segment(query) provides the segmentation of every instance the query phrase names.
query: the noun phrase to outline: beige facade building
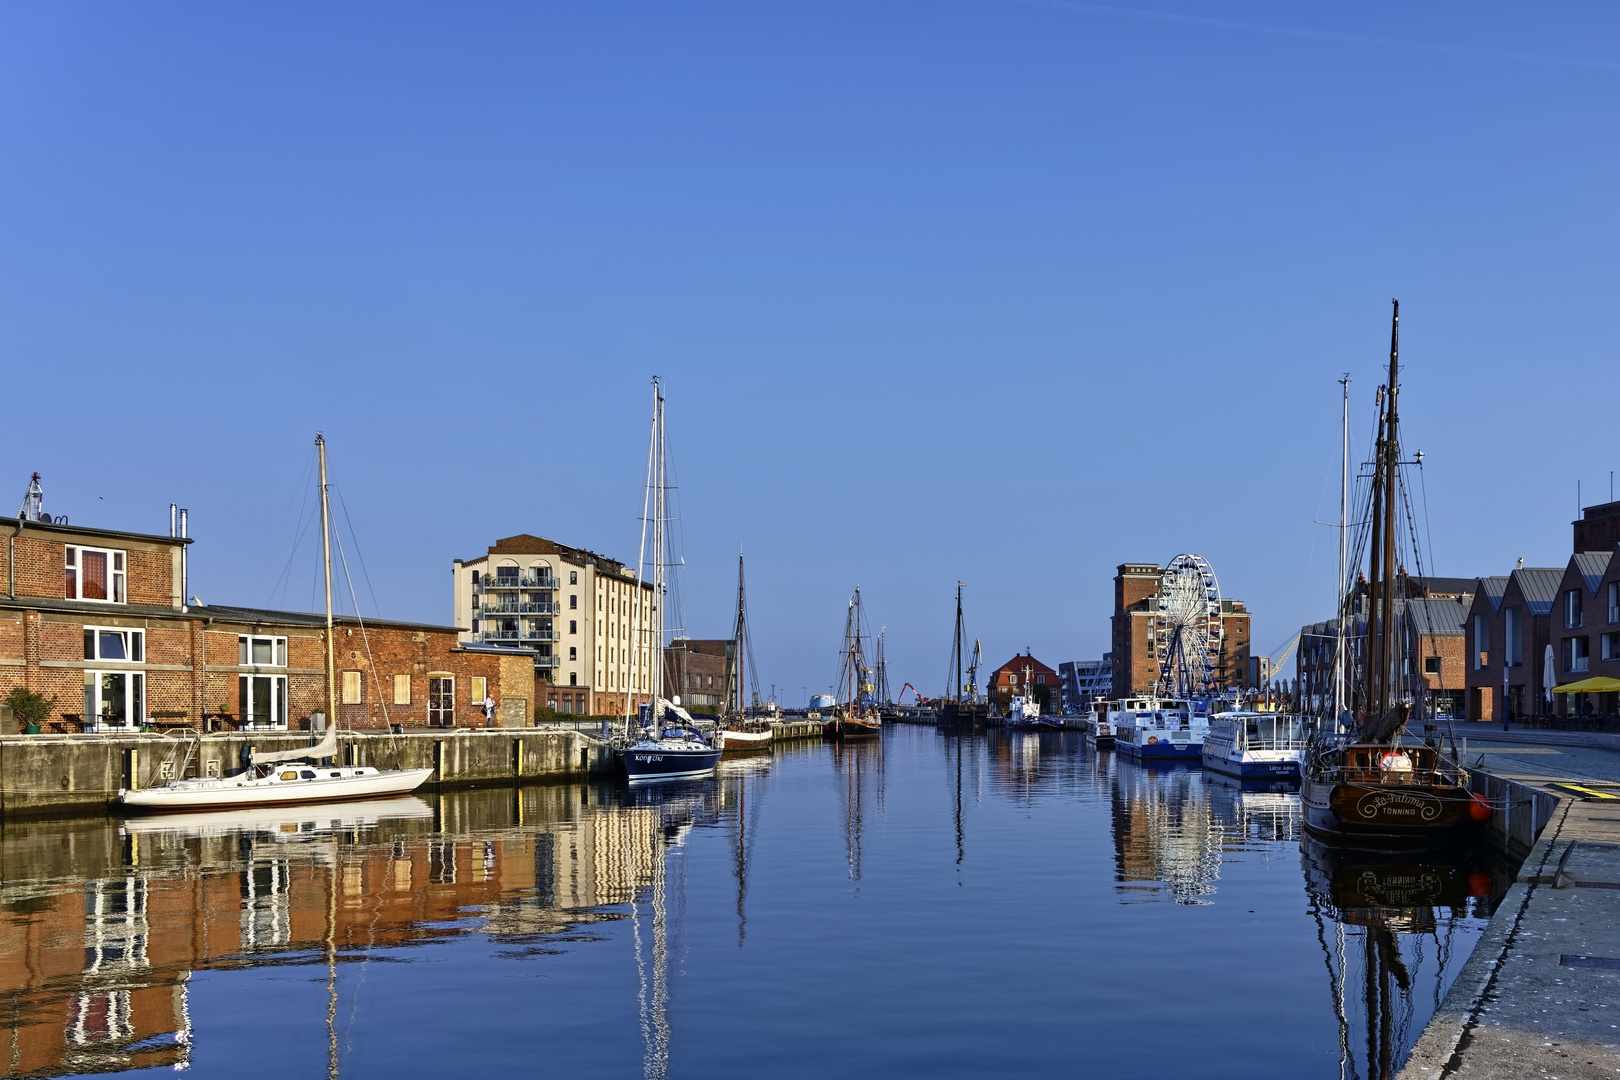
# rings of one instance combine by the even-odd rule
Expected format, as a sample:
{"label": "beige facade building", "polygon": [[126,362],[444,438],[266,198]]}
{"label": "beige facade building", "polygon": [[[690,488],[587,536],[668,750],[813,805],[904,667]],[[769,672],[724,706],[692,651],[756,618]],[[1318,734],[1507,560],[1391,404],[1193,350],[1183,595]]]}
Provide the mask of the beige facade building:
{"label": "beige facade building", "polygon": [[[564,713],[614,715],[650,696],[651,626],[656,615],[651,584],[637,584],[633,569],[616,560],[525,533],[496,541],[483,557],[453,562],[455,620],[465,643],[535,649],[538,703]],[[639,657],[631,639],[639,632]]]}

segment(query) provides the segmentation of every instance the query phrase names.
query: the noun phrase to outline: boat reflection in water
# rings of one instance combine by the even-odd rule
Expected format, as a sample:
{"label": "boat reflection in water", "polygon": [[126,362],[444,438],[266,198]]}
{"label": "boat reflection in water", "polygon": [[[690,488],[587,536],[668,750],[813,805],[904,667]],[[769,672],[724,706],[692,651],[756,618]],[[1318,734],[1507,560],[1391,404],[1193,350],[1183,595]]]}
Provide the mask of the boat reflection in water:
{"label": "boat reflection in water", "polygon": [[1307,835],[1303,842],[1303,860],[1308,900],[1326,965],[1339,1031],[1341,1076],[1377,1080],[1395,1076],[1413,1042],[1442,999],[1457,971],[1512,881],[1505,867],[1483,850],[1462,849],[1383,855],[1326,845]]}
{"label": "boat reflection in water", "polygon": [[867,816],[871,813],[881,814],[884,793],[883,756],[881,741],[869,740],[845,740],[835,745],[833,753],[833,768],[839,779],[838,789],[843,818],[849,881],[859,884],[862,876],[862,845]]}

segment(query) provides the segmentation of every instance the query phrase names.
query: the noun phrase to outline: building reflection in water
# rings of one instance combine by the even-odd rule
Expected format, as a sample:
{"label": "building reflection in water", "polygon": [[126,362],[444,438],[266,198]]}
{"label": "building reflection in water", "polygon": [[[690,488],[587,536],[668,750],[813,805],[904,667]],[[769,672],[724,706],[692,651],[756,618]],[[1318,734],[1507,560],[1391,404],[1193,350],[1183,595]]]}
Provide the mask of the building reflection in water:
{"label": "building reflection in water", "polygon": [[[335,1023],[338,966],[393,947],[423,944],[477,930],[508,947],[508,956],[550,952],[594,922],[632,917],[650,939],[644,1012],[649,1038],[649,1075],[661,1075],[667,1061],[670,946],[677,941],[685,888],[681,850],[689,828],[717,822],[717,791],[737,789],[733,779],[627,795],[607,787],[555,786],[316,808],[262,810],[222,817],[8,823],[0,835],[0,907],[8,929],[0,944],[0,984],[8,1036],[1,1076],[22,1077],[188,1066],[193,1038],[188,997],[191,972],[283,964],[324,965],[329,969],[326,1018],[331,1039],[330,1073],[340,1060]],[[739,863],[739,915],[746,886],[746,865]]]}

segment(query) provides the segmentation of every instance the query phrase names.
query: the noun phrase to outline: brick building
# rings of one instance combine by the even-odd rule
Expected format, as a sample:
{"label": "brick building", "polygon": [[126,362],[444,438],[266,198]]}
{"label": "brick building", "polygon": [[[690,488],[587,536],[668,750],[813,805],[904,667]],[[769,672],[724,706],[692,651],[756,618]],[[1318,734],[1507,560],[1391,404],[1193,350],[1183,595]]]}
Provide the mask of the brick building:
{"label": "brick building", "polygon": [[1062,684],[1058,672],[1026,652],[1013,658],[994,670],[987,679],[986,686],[990,701],[998,711],[1005,712],[1014,694],[1032,694],[1044,713],[1056,712],[1060,699]]}
{"label": "brick building", "polygon": [[[3,552],[7,592],[0,600],[0,699],[18,685],[55,699],[53,729],[129,729],[147,725],[299,727],[327,709],[324,615],[184,603],[184,555],[189,539],[20,518],[8,526]],[[533,650],[513,652],[460,644],[456,629],[386,620],[360,620],[347,616],[335,620],[339,723],[356,728],[383,728],[387,723],[454,725],[483,721],[476,707],[487,691],[498,700],[502,725],[528,725],[535,701]]]}
{"label": "brick building", "polygon": [[[464,644],[506,648],[533,649],[536,678],[549,707],[565,713],[623,714],[629,698],[645,702],[650,690],[651,629],[656,611],[649,582],[639,584],[641,611],[638,619],[633,602],[638,590],[634,570],[617,560],[526,533],[498,540],[482,557],[454,561],[453,611]],[[642,636],[639,662],[634,655],[630,639],[638,631]]]}
{"label": "brick building", "polygon": [[1546,714],[1543,653],[1550,641],[1551,614],[1563,573],[1558,567],[1519,567],[1507,575],[1480,579],[1479,586],[1465,617],[1465,711],[1469,720],[1501,720],[1502,688],[1506,669],[1510,715],[1521,717]]}
{"label": "brick building", "polygon": [[1614,551],[1620,542],[1620,502],[1610,502],[1584,508],[1582,517],[1572,523],[1572,554]]}
{"label": "brick building", "polygon": [[[714,640],[677,638],[666,647],[664,654],[664,684],[666,696],[680,695],[685,708],[691,713],[717,717],[725,709],[727,694],[727,678],[734,646],[732,640]],[[738,671],[738,686],[742,684]]]}
{"label": "brick building", "polygon": [[[1570,560],[1560,580],[1550,620],[1550,634],[1557,685],[1581,681],[1594,677],[1620,678],[1620,556],[1613,550],[1577,553]],[[1614,692],[1587,694],[1555,694],[1550,711],[1562,716],[1590,714],[1613,715],[1620,712],[1620,702]]]}
{"label": "brick building", "polygon": [[[1163,660],[1155,641],[1157,602],[1166,571],[1151,563],[1127,563],[1118,565],[1115,581],[1115,605],[1112,617],[1112,662],[1111,691],[1116,696],[1151,693],[1158,680]],[[1217,684],[1223,688],[1241,685],[1247,677],[1250,651],[1250,615],[1241,601],[1222,598],[1215,664]]]}
{"label": "brick building", "polygon": [[[1463,625],[1475,599],[1479,578],[1429,577],[1399,575],[1393,613],[1401,660],[1397,683],[1400,695],[1424,696],[1430,708],[1439,715],[1463,715],[1467,661]],[[1303,708],[1318,715],[1330,713],[1334,697],[1334,662],[1337,645],[1337,622],[1331,619],[1303,627],[1295,658],[1298,700]],[[1363,682],[1370,591],[1364,579],[1354,589],[1345,628],[1348,663],[1346,670],[1347,705],[1353,706],[1353,687]]]}

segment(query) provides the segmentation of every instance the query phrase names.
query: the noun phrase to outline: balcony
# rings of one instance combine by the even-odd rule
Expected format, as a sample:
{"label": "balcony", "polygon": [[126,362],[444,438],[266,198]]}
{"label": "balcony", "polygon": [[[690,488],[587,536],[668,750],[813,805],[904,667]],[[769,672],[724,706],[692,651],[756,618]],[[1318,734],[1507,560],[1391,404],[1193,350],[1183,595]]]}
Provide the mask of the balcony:
{"label": "balcony", "polygon": [[512,577],[482,577],[476,587],[487,591],[527,589],[553,590],[557,587],[555,577],[547,575],[532,575],[525,574]]}
{"label": "balcony", "polygon": [[473,609],[483,615],[516,615],[520,614],[554,616],[558,614],[558,607],[554,601],[520,601],[502,598],[497,603]]}
{"label": "balcony", "polygon": [[523,644],[558,641],[558,634],[552,630],[529,629],[531,630],[485,630],[472,635],[475,641],[487,643]]}
{"label": "balcony", "polygon": [[538,669],[553,669],[560,666],[560,657],[556,655],[540,655],[535,660],[535,667]]}

